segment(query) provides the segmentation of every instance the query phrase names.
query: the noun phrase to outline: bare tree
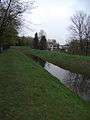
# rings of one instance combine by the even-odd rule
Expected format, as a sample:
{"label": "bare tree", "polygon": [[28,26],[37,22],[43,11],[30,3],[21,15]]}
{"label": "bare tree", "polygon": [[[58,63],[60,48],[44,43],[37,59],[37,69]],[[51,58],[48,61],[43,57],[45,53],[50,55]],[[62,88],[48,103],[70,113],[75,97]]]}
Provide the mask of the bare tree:
{"label": "bare tree", "polygon": [[[0,3],[0,46],[2,46],[2,43],[3,45],[5,40],[6,42],[7,36],[11,35],[12,36],[16,34],[18,34],[18,29],[20,28],[21,24],[22,20],[21,22],[22,17],[22,13],[27,9],[27,2],[23,3],[22,4],[21,0],[2,0]],[[29,0],[30,2],[31,7],[33,4],[34,3],[30,0]],[[12,38],[11,36],[10,39]]]}
{"label": "bare tree", "polygon": [[81,51],[80,51],[82,54],[83,47],[82,42],[84,35],[84,30],[85,32],[84,28],[85,24],[84,24],[86,20],[86,14],[85,14],[81,11],[78,12],[71,17],[72,25],[70,27],[72,34],[74,38],[79,40],[80,42],[80,47]]}
{"label": "bare tree", "polygon": [[41,37],[44,36],[46,37],[48,35],[46,33],[42,28],[39,33],[39,39],[43,38]]}
{"label": "bare tree", "polygon": [[90,52],[89,50],[90,48],[90,16],[88,16],[86,21],[85,28],[85,34],[84,32],[85,36],[85,42],[86,40],[85,48],[85,52],[87,56],[88,52]]}
{"label": "bare tree", "polygon": [[0,27],[0,31],[1,35],[3,35],[5,31],[5,29],[9,26],[11,25],[9,24],[16,26],[14,27],[18,27],[19,24],[16,23],[19,23],[19,18],[20,14],[24,11],[22,11],[22,6],[16,1],[18,0],[5,0],[5,2],[2,2],[1,7],[1,12]]}

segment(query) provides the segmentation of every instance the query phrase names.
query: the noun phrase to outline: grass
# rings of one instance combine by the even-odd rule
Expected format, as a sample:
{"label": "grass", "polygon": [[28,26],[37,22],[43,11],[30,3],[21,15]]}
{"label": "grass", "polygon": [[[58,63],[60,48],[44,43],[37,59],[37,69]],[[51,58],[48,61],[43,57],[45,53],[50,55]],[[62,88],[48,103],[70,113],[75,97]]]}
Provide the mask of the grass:
{"label": "grass", "polygon": [[90,118],[90,103],[86,102],[82,100],[63,85],[54,77],[53,77],[38,64],[34,62],[31,58],[29,58],[19,50],[13,49],[11,49],[6,52],[1,54],[0,55],[0,120],[89,120]]}
{"label": "grass", "polygon": [[55,51],[48,51],[36,50],[28,48],[29,49],[23,48],[22,49],[24,52],[25,53],[29,52],[28,53],[32,52],[31,53],[44,59],[47,61],[57,65],[58,66],[59,66],[65,69],[69,70],[73,72],[82,74],[88,76],[90,76],[90,56],[85,56],[73,55],[66,53],[59,52]]}

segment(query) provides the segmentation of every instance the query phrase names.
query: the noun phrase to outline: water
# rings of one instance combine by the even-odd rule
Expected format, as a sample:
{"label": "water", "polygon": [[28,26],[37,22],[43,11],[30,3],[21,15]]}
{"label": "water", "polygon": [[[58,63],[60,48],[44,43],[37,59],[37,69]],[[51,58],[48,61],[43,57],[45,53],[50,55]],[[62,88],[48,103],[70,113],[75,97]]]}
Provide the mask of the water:
{"label": "water", "polygon": [[73,73],[67,70],[61,68],[53,64],[46,62],[44,67],[45,69],[46,70],[51,74],[57,78],[65,85],[71,89],[76,93],[83,99],[87,101],[90,101],[90,77],[84,76],[80,74]]}
{"label": "water", "polygon": [[55,65],[45,61],[40,58],[36,56],[32,55],[29,54],[30,58],[31,56],[32,58],[35,62],[37,62],[46,70],[51,74],[60,80],[60,82],[62,82],[65,86],[69,87],[69,88],[80,96],[83,100],[90,101],[90,77],[79,74],[73,73],[68,70],[66,70]]}

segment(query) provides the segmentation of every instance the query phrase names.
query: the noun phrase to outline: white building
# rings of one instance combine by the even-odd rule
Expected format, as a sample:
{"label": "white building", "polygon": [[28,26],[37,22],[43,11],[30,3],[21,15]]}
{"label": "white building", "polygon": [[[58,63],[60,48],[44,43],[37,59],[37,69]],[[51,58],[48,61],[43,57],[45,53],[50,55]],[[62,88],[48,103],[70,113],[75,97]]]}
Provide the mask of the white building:
{"label": "white building", "polygon": [[59,44],[57,43],[55,39],[48,39],[48,49],[52,51],[55,50],[57,50],[59,48]]}

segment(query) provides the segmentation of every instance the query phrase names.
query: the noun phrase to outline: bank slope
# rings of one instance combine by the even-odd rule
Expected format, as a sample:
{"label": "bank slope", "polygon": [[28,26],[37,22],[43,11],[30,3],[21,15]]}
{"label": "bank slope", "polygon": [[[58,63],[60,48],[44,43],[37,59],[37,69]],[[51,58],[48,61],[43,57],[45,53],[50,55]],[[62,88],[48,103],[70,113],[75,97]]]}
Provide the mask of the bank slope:
{"label": "bank slope", "polygon": [[13,49],[11,49],[4,53],[0,54],[0,120],[89,120],[90,116],[90,111],[89,113],[90,105],[90,104],[83,101],[77,96],[64,86],[55,78],[53,77],[46,71],[43,68],[26,56],[21,52],[17,50]]}
{"label": "bank slope", "polygon": [[90,56],[86,56],[72,55],[67,53],[63,53],[59,51],[52,51],[38,50],[28,48],[28,49],[24,47],[23,46],[22,50],[27,53],[27,52],[30,53],[30,52],[35,55],[40,57],[47,61],[52,63],[63,68],[71,71],[75,73],[79,73],[87,76],[90,76]]}

